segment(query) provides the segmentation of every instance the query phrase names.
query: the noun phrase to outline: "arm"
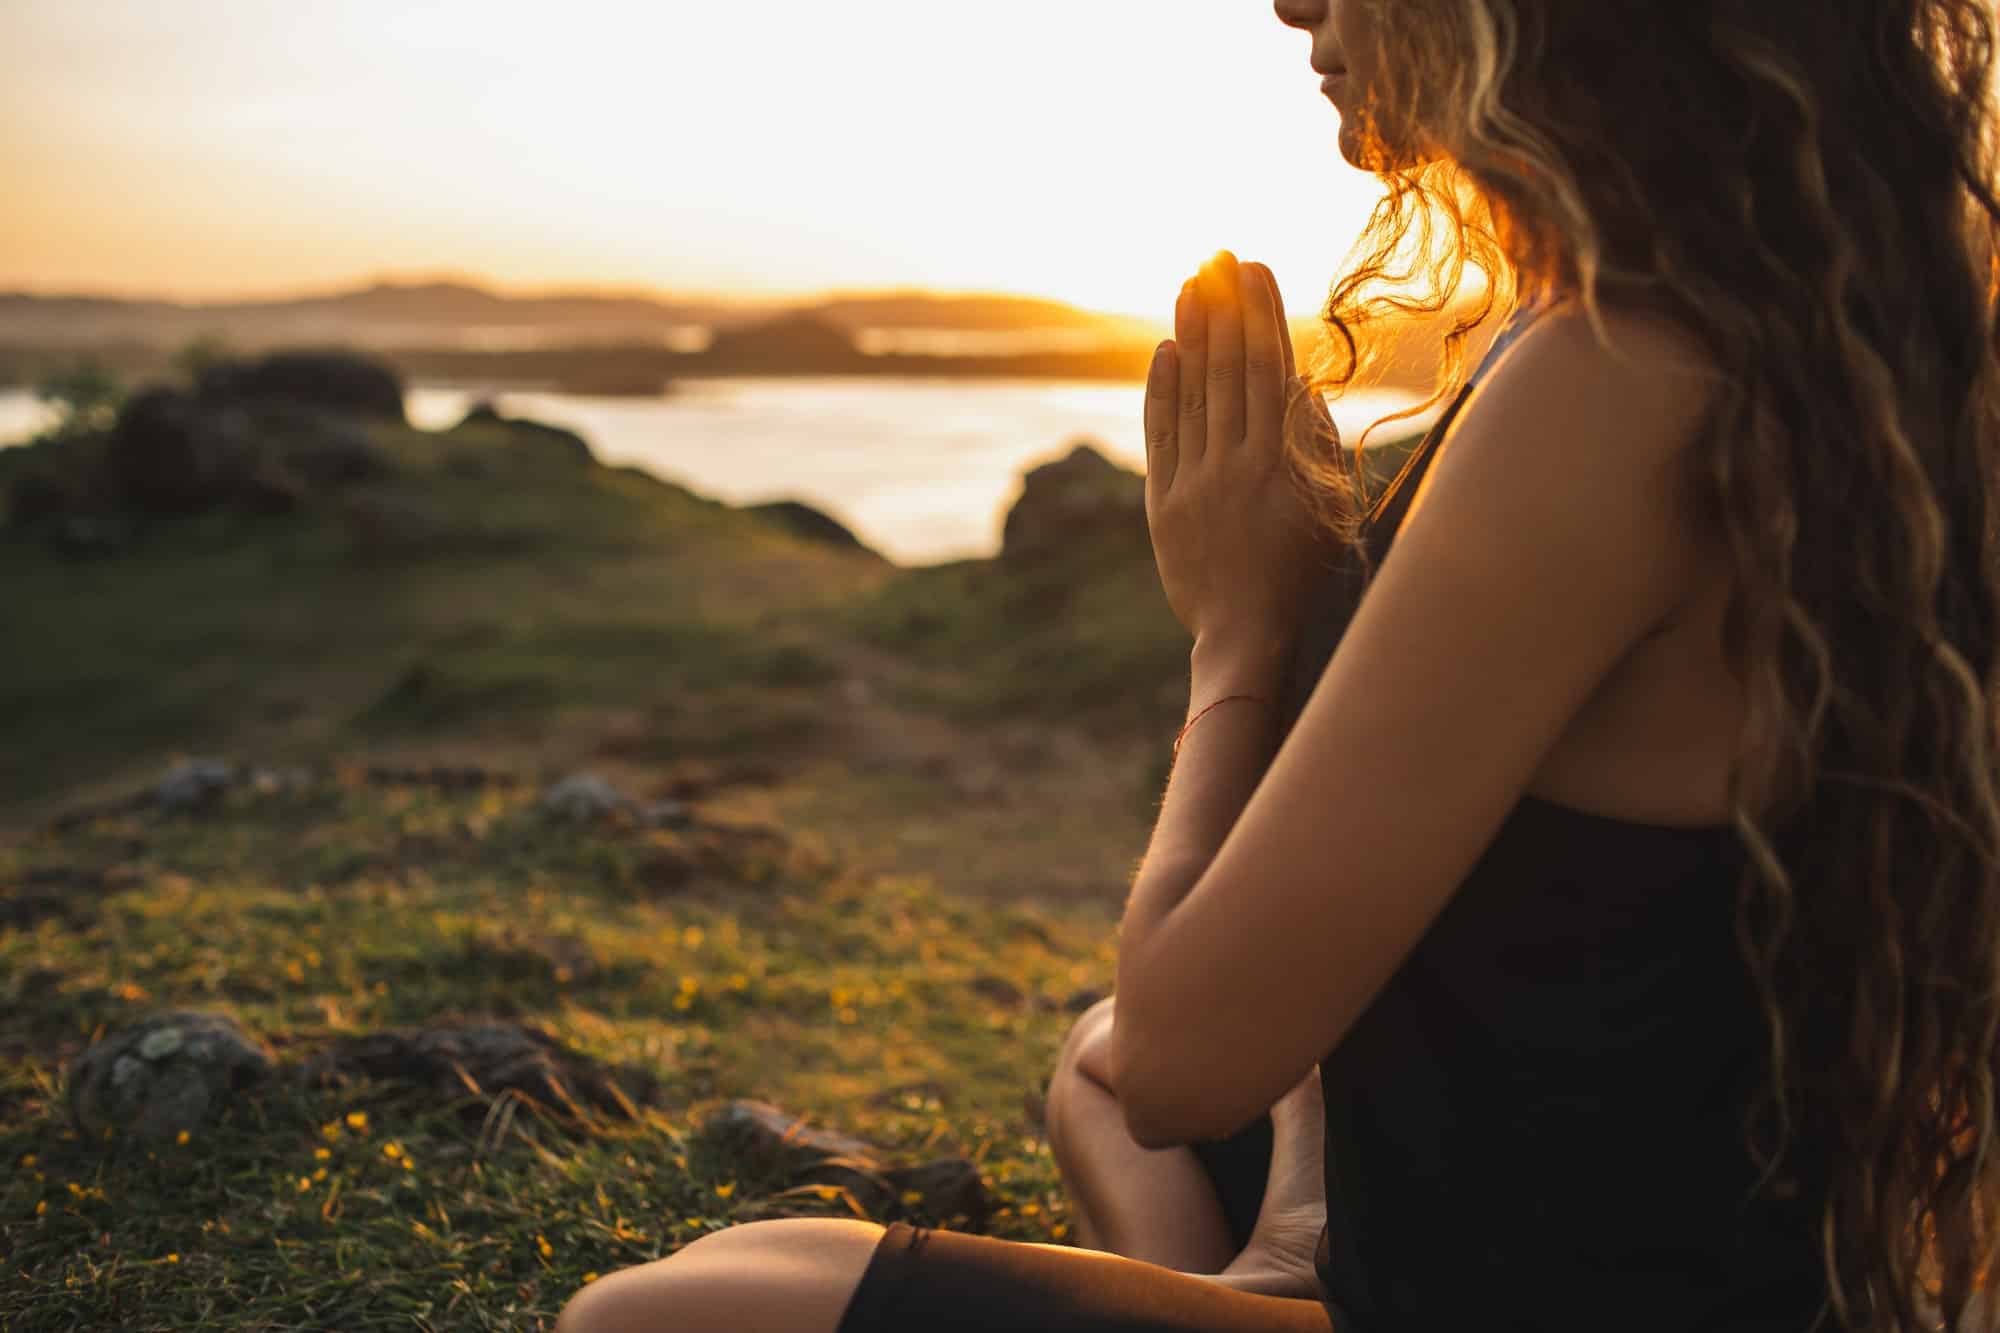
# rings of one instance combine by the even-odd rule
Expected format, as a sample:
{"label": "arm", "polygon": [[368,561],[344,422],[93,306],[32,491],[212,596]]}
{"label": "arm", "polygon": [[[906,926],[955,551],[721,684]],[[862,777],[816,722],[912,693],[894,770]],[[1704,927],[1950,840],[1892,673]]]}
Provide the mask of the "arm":
{"label": "arm", "polygon": [[[1111,1061],[1130,1133],[1153,1149],[1236,1131],[1274,1102],[1340,1039],[1420,938],[1497,831],[1572,718],[1626,651],[1691,593],[1702,550],[1685,483],[1686,447],[1705,401],[1686,374],[1699,366],[1691,340],[1655,320],[1608,316],[1614,347],[1601,347],[1581,313],[1551,311],[1467,401],[1393,547],[1286,742],[1263,770],[1274,732],[1267,709],[1243,702],[1221,706],[1189,732],[1122,921]],[[1268,634],[1196,644],[1196,701],[1270,685],[1273,655]]]}

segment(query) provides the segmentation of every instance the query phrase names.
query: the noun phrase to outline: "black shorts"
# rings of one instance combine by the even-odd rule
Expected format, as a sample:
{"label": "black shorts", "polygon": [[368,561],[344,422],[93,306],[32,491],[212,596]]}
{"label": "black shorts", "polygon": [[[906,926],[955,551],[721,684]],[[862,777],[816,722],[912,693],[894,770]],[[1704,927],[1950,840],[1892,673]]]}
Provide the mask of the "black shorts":
{"label": "black shorts", "polygon": [[[1330,1333],[1334,1325],[1327,1308],[1318,1301],[1261,1296],[1235,1291],[1195,1276],[1109,1253],[1071,1247],[1047,1247],[893,1221],[883,1235],[835,1333],[927,1333],[946,1329],[971,1333]],[[1266,1116],[1230,1139],[1192,1145],[1212,1176],[1240,1248],[1254,1222],[1268,1172],[1272,1126]]]}

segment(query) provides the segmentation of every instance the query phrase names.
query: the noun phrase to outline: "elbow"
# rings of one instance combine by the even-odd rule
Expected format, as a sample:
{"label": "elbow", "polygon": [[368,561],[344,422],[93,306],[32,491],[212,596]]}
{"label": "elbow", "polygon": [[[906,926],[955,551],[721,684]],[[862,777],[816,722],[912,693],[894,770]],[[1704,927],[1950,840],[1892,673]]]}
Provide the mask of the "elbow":
{"label": "elbow", "polygon": [[1190,1125],[1177,1099],[1165,1094],[1159,1070],[1146,1070],[1135,1064],[1120,1044],[1115,1019],[1111,1058],[1111,1075],[1126,1134],[1143,1149],[1157,1151],[1188,1144],[1201,1137],[1200,1132]]}

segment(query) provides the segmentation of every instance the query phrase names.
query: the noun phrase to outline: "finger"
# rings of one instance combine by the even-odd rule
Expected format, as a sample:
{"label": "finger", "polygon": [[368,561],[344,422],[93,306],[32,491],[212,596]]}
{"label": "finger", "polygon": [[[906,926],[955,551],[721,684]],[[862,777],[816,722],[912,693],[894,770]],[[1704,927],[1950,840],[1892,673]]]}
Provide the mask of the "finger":
{"label": "finger", "polygon": [[1203,266],[1198,282],[1208,319],[1207,375],[1207,424],[1204,440],[1204,458],[1241,443],[1244,429],[1243,327],[1237,261],[1231,253],[1224,249]]}
{"label": "finger", "polygon": [[1178,424],[1177,465],[1198,461],[1205,453],[1207,340],[1206,314],[1198,291],[1198,279],[1191,278],[1184,286],[1177,301],[1175,346],[1181,408]]}
{"label": "finger", "polygon": [[1263,277],[1269,290],[1281,341],[1284,375],[1288,381],[1296,376],[1295,349],[1282,295],[1274,276],[1266,265],[1258,263],[1253,266]]}
{"label": "finger", "polygon": [[1179,415],[1179,382],[1174,343],[1164,341],[1156,350],[1149,372],[1143,418],[1146,443],[1146,490],[1149,509],[1157,503],[1171,485],[1176,468]]}
{"label": "finger", "polygon": [[1288,388],[1281,345],[1283,340],[1267,276],[1261,265],[1244,264],[1237,267],[1242,326],[1246,440],[1275,441],[1280,434]]}

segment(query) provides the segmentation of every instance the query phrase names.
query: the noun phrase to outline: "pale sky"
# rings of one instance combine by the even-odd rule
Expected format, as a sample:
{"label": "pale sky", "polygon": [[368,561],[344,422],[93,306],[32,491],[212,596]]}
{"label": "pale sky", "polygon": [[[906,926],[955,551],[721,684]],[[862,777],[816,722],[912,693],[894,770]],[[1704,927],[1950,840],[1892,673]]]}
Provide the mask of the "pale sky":
{"label": "pale sky", "polygon": [[473,275],[512,289],[621,285],[689,295],[901,286],[1028,293],[1167,320],[1178,283],[1218,247],[1272,265],[1296,317],[1315,311],[1380,187],[1338,156],[1338,116],[1309,67],[1310,35],[1280,25],[1268,0],[542,0],[0,0],[0,288],[219,298],[329,288],[379,276]]}

